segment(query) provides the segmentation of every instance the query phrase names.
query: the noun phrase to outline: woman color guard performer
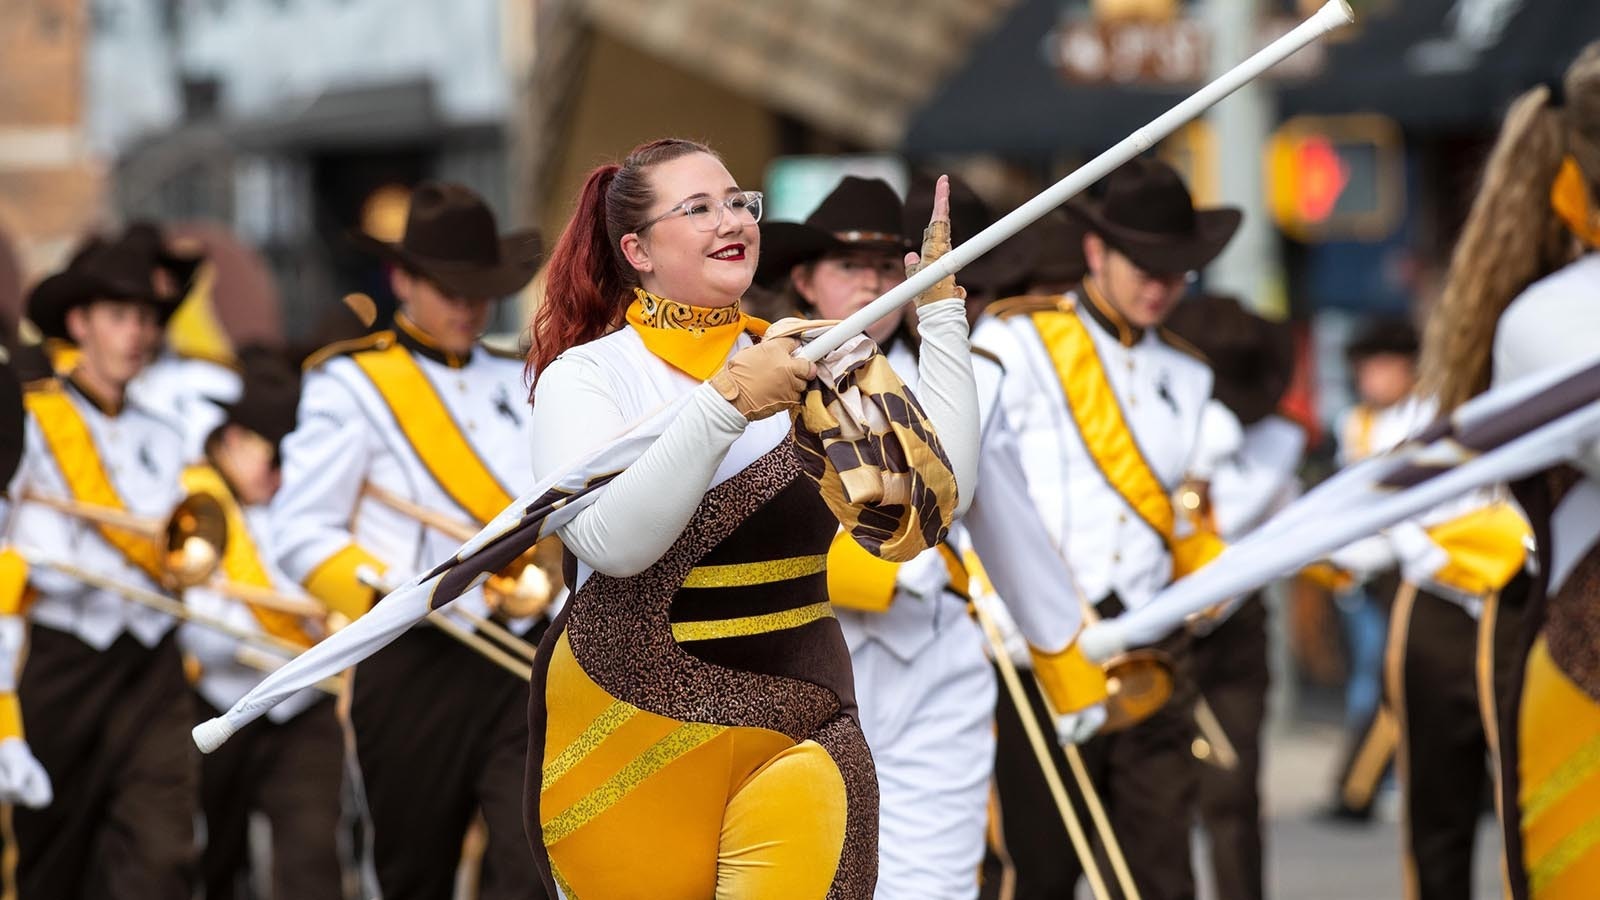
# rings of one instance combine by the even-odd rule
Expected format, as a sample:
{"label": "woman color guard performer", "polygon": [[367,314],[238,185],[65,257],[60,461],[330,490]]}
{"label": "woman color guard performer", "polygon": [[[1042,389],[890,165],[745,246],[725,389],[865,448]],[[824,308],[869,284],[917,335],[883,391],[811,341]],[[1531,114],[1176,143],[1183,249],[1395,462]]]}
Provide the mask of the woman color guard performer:
{"label": "woman color guard performer", "polygon": [[[877,790],[872,761],[857,722],[848,650],[828,604],[825,560],[841,518],[856,536],[899,528],[896,518],[921,519],[919,549],[938,539],[956,510],[951,479],[969,491],[976,440],[976,409],[961,300],[923,297],[922,404],[939,440],[925,444],[921,406],[872,359],[860,369],[910,427],[896,430],[911,470],[889,480],[908,489],[904,504],[852,509],[802,471],[819,451],[782,413],[798,405],[814,367],[793,357],[795,338],[753,339],[767,328],[739,309],[758,262],[760,194],[741,190],[714,152],[693,142],[661,139],[591,173],[551,261],[546,299],[534,320],[534,466],[542,478],[613,438],[630,423],[687,393],[682,415],[559,534],[575,560],[575,592],[543,643],[530,710],[528,832],[547,877],[568,897],[869,898],[877,873]],[[808,406],[822,407],[830,378],[806,393]]]}
{"label": "woman color guard performer", "polygon": [[[1561,79],[1523,94],[1508,114],[1456,251],[1441,303],[1429,323],[1424,345],[1423,387],[1449,411],[1487,387],[1592,356],[1600,346],[1600,203],[1600,44],[1591,44]],[[1600,449],[1592,447],[1574,465],[1553,467],[1514,486],[1535,529],[1540,574],[1530,593],[1518,675],[1500,712],[1502,795],[1513,896],[1540,900],[1591,897],[1600,881],[1600,729]]]}

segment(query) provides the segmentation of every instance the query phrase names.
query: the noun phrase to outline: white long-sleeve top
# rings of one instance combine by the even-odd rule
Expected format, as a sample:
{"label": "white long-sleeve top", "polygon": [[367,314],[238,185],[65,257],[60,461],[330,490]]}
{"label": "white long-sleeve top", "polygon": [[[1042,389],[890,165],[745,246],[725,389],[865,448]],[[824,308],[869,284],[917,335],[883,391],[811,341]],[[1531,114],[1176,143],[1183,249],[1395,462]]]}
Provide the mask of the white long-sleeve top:
{"label": "white long-sleeve top", "polygon": [[[1038,515],[1090,603],[1097,603],[1114,592],[1128,609],[1140,607],[1171,580],[1171,558],[1164,540],[1141,519],[1098,469],[1079,432],[1047,348],[1029,315],[1017,314],[1003,320],[985,316],[975,329],[973,343],[1002,359],[1006,372],[1000,400],[1019,444],[1021,461]],[[1211,393],[1212,375],[1206,363],[1164,342],[1155,330],[1148,330],[1128,346],[1095,320],[1078,300],[1074,311],[1084,322],[1125,419],[1146,462],[1169,495],[1179,487],[1195,453],[1202,412]]]}
{"label": "white long-sleeve top", "polygon": [[[1497,386],[1540,371],[1590,358],[1600,346],[1600,253],[1591,252],[1527,288],[1501,315],[1496,331],[1493,354],[1493,383]],[[1583,482],[1568,492],[1554,511],[1551,523],[1551,560],[1547,593],[1556,594],[1574,567],[1600,539],[1600,444],[1592,445],[1574,464],[1587,475]]]}
{"label": "white long-sleeve top", "polygon": [[[336,355],[313,367],[304,377],[296,430],[282,441],[282,486],[271,505],[270,542],[281,570],[302,586],[326,562],[353,543],[380,560],[386,581],[396,584],[451,557],[462,542],[362,494],[367,482],[476,529],[478,524],[444,489],[403,433],[385,398],[350,355]],[[471,448],[511,499],[534,486],[530,452],[532,422],[520,360],[496,356],[480,346],[461,364],[413,350],[412,356]],[[458,602],[480,616],[489,614],[480,589],[473,589]]]}
{"label": "white long-sleeve top", "polygon": [[[709,385],[702,384],[652,354],[633,327],[627,327],[566,351],[541,373],[536,387],[533,422],[533,466],[538,478],[546,477],[612,439],[643,418],[692,393],[682,413],[638,460],[608,485],[603,495],[559,532],[564,544],[578,559],[578,587],[594,572],[627,577],[647,569],[674,544],[707,490],[739,472],[785,439],[790,428],[789,416],[779,415],[749,423]],[[970,366],[967,336],[962,300],[951,298],[922,308],[923,341],[940,349],[927,356],[923,375],[943,403],[920,398],[957,474],[959,491],[969,491],[972,477],[963,485],[961,471],[975,467],[977,439],[977,411]],[[749,335],[739,335],[728,356],[753,344]]]}
{"label": "white long-sleeve top", "polygon": [[[104,410],[67,380],[62,388],[84,420],[106,474],[128,512],[162,523],[175,510],[181,498],[180,476],[183,463],[183,442],[177,426],[131,399],[119,411]],[[28,614],[33,622],[72,634],[96,649],[107,649],[125,630],[146,647],[153,647],[174,625],[170,616],[44,567],[32,566],[28,582],[39,593]],[[20,547],[144,590],[164,591],[103,537],[96,525],[34,503],[14,502],[3,531],[4,538]],[[7,490],[15,501],[31,492],[58,500],[73,497],[32,412],[26,417],[23,459]]]}

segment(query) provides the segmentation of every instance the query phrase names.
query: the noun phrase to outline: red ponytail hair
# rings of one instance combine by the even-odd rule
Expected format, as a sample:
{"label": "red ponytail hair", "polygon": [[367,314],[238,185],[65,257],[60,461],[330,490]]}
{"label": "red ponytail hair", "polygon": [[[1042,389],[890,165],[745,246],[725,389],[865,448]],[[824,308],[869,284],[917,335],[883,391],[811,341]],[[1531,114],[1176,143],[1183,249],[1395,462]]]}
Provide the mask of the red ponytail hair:
{"label": "red ponytail hair", "polygon": [[695,153],[717,154],[701,143],[678,139],[660,139],[636,147],[621,164],[605,164],[591,171],[580,190],[574,212],[552,251],[547,266],[544,300],[535,312],[530,326],[531,342],[526,371],[532,382],[561,352],[605,335],[619,325],[629,289],[638,283],[637,275],[621,254],[620,240],[640,227],[655,199],[645,172],[652,166]]}

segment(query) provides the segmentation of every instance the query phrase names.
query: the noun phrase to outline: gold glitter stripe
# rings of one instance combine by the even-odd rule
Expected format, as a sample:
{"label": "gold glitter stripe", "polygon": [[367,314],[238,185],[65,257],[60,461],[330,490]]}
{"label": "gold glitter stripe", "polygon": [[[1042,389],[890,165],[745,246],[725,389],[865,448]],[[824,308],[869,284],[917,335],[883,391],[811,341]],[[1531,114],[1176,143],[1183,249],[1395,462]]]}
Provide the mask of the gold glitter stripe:
{"label": "gold glitter stripe", "polygon": [[635,707],[616,700],[597,715],[585,729],[550,762],[544,767],[541,790],[548,790],[558,781],[638,712]]}
{"label": "gold glitter stripe", "polygon": [[696,567],[690,570],[682,588],[721,588],[747,586],[794,579],[822,573],[826,570],[827,554],[795,557],[758,562]]}
{"label": "gold glitter stripe", "polygon": [[594,791],[588,794],[551,820],[543,829],[544,844],[548,847],[560,842],[616,804],[648,778],[677,759],[707,742],[725,730],[724,726],[699,723],[686,723],[675,729],[647,749]]}
{"label": "gold glitter stripe", "polygon": [[1600,737],[1596,737],[1578,749],[1533,791],[1523,810],[1524,825],[1531,825],[1579,784],[1600,770]]}
{"label": "gold glitter stripe", "polygon": [[1530,874],[1531,889],[1535,896],[1542,894],[1552,881],[1559,877],[1574,863],[1600,843],[1600,818],[1593,818],[1567,836],[1535,863]]}
{"label": "gold glitter stripe", "polygon": [[755,635],[800,627],[820,619],[834,616],[831,605],[828,601],[775,613],[754,616],[705,621],[674,623],[672,627],[673,638],[679,642],[717,639]]}
{"label": "gold glitter stripe", "polygon": [[563,876],[552,860],[550,863],[551,873],[554,880],[562,896],[566,900],[579,900],[578,896]]}

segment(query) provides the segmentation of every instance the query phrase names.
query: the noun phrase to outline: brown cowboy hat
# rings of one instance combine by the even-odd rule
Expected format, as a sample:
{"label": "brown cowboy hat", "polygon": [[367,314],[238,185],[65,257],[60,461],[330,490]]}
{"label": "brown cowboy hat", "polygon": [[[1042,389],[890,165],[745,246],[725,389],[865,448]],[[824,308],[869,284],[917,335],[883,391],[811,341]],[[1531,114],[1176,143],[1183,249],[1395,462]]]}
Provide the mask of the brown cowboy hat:
{"label": "brown cowboy hat", "polygon": [[1028,284],[1051,284],[1072,285],[1082,281],[1087,272],[1087,266],[1083,251],[1084,227],[1058,210],[1047,214],[1026,229],[1036,243],[1036,252],[1032,266],[1026,274]]}
{"label": "brown cowboy hat", "polygon": [[1125,164],[1105,178],[1103,197],[1097,202],[1081,199],[1069,202],[1065,208],[1088,229],[1147,273],[1166,275],[1199,270],[1218,256],[1241,224],[1243,212],[1232,207],[1197,210],[1180,176],[1171,166],[1157,160],[1140,158]]}
{"label": "brown cowboy hat", "polygon": [[143,222],[131,225],[114,240],[93,235],[83,243],[61,271],[42,280],[29,294],[25,312],[44,337],[71,340],[66,324],[68,311],[99,299],[144,302],[155,307],[163,326],[175,311],[190,288],[204,257],[172,250],[157,226]]}
{"label": "brown cowboy hat", "polygon": [[256,433],[276,446],[296,427],[300,390],[300,374],[283,353],[267,347],[255,346],[241,350],[239,357],[242,373],[242,389],[238,401],[222,406],[226,415],[225,424],[236,424]]}
{"label": "brown cowboy hat", "polygon": [[1384,315],[1372,319],[1363,324],[1345,348],[1346,361],[1352,365],[1374,356],[1389,355],[1416,357],[1420,351],[1420,340],[1417,330],[1408,316]]}
{"label": "brown cowboy hat", "polygon": [[902,253],[911,248],[901,232],[902,203],[892,187],[882,179],[845,176],[803,223],[775,222],[761,224],[762,245],[755,281],[762,285],[782,284],[794,266],[812,261],[830,252],[857,249],[879,249]]}
{"label": "brown cowboy hat", "polygon": [[543,253],[538,231],[529,228],[500,236],[494,215],[482,198],[463,185],[425,180],[413,190],[402,240],[396,243],[382,241],[360,232],[352,235],[358,245],[414,273],[427,278],[451,295],[469,298],[502,298],[523,289],[535,276]]}
{"label": "brown cowboy hat", "polygon": [[[965,267],[957,275],[957,281],[968,290],[981,293],[1004,292],[1025,283],[1038,255],[1037,236],[1024,229]],[[950,176],[950,213],[952,246],[957,247],[993,223],[997,217],[977,193],[959,177]],[[920,247],[932,210],[936,178],[919,172],[913,179],[908,193],[903,224],[905,235]]]}
{"label": "brown cowboy hat", "polygon": [[1196,347],[1206,356],[1214,374],[1214,395],[1247,426],[1275,412],[1295,375],[1295,347],[1292,333],[1287,324],[1268,320],[1247,309],[1235,297],[1202,295],[1183,300],[1165,322],[1166,327]]}

